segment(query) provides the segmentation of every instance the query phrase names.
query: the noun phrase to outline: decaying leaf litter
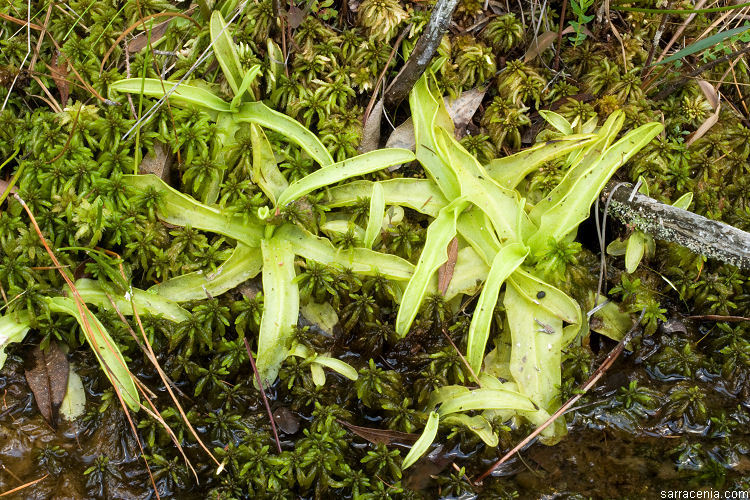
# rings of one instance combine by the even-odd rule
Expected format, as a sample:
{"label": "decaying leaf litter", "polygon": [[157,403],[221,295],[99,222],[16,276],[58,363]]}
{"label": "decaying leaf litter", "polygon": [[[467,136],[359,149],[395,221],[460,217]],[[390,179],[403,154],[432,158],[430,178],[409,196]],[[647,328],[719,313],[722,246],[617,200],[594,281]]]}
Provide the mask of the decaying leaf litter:
{"label": "decaying leaf litter", "polygon": [[[317,2],[294,21],[273,3],[208,5],[182,13],[167,6],[76,4],[67,12],[21,4],[3,10],[1,149],[6,186],[18,186],[0,216],[3,355],[4,419],[51,417],[43,400],[52,395],[50,371],[35,378],[32,363],[59,342],[70,347],[75,376],[83,376],[86,411],[54,436],[30,438],[28,426],[2,428],[11,443],[26,442],[27,456],[0,474],[1,491],[52,491],[62,483],[81,496],[198,495],[384,495],[538,494],[548,488],[597,496],[646,495],[670,482],[742,489],[747,357],[744,323],[746,277],[742,271],[629,228],[615,227],[603,289],[597,290],[598,264],[587,223],[589,209],[612,174],[641,183],[656,199],[747,230],[742,161],[748,156],[742,86],[748,70],[739,55],[746,33],[725,10],[697,12],[692,22],[654,25],[648,20],[691,13],[608,6],[624,13],[610,26],[591,15],[599,6],[575,3],[559,24],[560,5],[534,5],[508,13],[503,5],[458,3],[450,31],[405,104],[380,110],[381,145],[393,124],[413,132],[413,144],[356,155],[359,143],[377,127],[362,127],[362,109],[380,74],[392,80],[414,47],[431,12],[429,6],[366,2],[340,10]],[[532,446],[529,455],[501,465],[501,479],[473,479],[557,409],[603,358],[641,315],[641,326],[625,357],[566,419],[571,432],[595,440],[582,448]],[[633,458],[636,472],[616,481],[621,465],[602,458],[596,486],[569,479],[555,450],[589,458],[601,438],[620,440]],[[279,419],[278,456],[244,343],[257,355],[258,375]],[[141,175],[140,158],[167,148],[175,162],[157,177]],[[662,52],[664,31],[691,39],[670,59]],[[547,445],[561,440],[567,426],[560,418],[542,434]],[[389,447],[394,436],[416,436],[411,449]],[[50,73],[25,73],[31,55],[31,67],[48,57]],[[665,329],[662,323],[690,315],[686,328]],[[547,481],[541,483],[512,468],[524,464]],[[652,454],[640,452],[635,440],[651,440]],[[661,64],[656,78],[647,66],[656,53]],[[348,448],[354,434],[364,439],[357,449]],[[123,53],[117,43],[136,33]],[[701,75],[695,85],[682,75]],[[678,439],[654,441],[655,433]],[[606,42],[609,28],[619,43]]]}

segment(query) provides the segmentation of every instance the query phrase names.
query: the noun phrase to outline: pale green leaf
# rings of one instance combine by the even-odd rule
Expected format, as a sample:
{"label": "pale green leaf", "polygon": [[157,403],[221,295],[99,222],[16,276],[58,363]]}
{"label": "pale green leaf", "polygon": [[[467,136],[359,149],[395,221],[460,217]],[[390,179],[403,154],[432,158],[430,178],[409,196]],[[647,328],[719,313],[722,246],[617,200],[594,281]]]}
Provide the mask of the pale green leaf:
{"label": "pale green leaf", "polygon": [[592,169],[601,159],[604,152],[614,140],[622,127],[625,117],[623,113],[619,111],[610,115],[591,142],[575,155],[577,159],[569,168],[562,180],[550,193],[537,203],[529,214],[531,219],[535,224],[540,225],[541,217],[562,199],[569,194],[576,183],[584,174]]}
{"label": "pale green leaf", "polygon": [[508,390],[496,389],[476,389],[466,393],[457,395],[442,402],[438,410],[439,416],[446,416],[454,413],[481,410],[487,410],[491,409],[495,410],[534,411],[537,409],[530,398],[518,392]]}
{"label": "pale green leaf", "polygon": [[495,256],[472,318],[469,330],[467,344],[467,362],[475,373],[479,373],[481,368],[486,346],[490,332],[492,320],[497,303],[501,286],[509,275],[522,263],[528,254],[528,248],[519,243],[513,243],[502,248]]}
{"label": "pale green leaf", "polygon": [[444,107],[443,100],[435,98],[428,87],[427,73],[425,73],[414,86],[409,96],[410,107],[413,121],[417,157],[430,178],[435,182],[447,199],[454,199],[460,196],[461,192],[455,173],[445,161],[439,155],[434,133],[436,127],[446,127],[449,132],[453,134],[453,122]]}
{"label": "pale green leaf", "polygon": [[426,453],[436,438],[439,425],[439,415],[435,412],[431,412],[423,432],[411,448],[409,452],[402,462],[402,469],[405,470],[416,462],[420,457]]}
{"label": "pale green leaf", "polygon": [[310,364],[311,376],[313,382],[317,387],[321,387],[325,385],[326,376],[322,365],[314,363]]}
{"label": "pale green leaf", "polygon": [[586,135],[571,135],[542,143],[509,156],[492,160],[485,167],[487,173],[502,186],[509,189],[513,189],[529,174],[539,169],[541,165],[561,156],[583,148],[591,144],[598,136]]}
{"label": "pale green leaf", "polygon": [[[607,302],[592,315],[591,330],[606,336],[618,342],[620,341],[633,325],[633,320],[628,312],[622,312],[616,302]],[[607,300],[607,297],[599,295],[599,302],[600,304]],[[593,303],[594,292],[591,292],[591,299]]]}
{"label": "pale green leaf", "polygon": [[[404,206],[436,218],[438,211],[448,203],[435,183],[427,179],[399,178],[377,182],[382,187],[386,204]],[[371,196],[374,182],[361,180],[327,188],[325,202],[326,206],[333,208],[355,205],[358,200]]]}
{"label": "pale green leaf", "polygon": [[364,241],[364,246],[371,249],[376,239],[380,235],[385,213],[385,195],[381,182],[374,183],[370,199],[368,222],[365,232]]}
{"label": "pale green leaf", "polygon": [[408,283],[397,314],[395,330],[400,337],[405,336],[418,312],[429,285],[430,280],[440,266],[448,260],[447,245],[456,236],[456,223],[458,215],[469,203],[465,198],[459,198],[441,210],[437,218],[428,226],[425,244],[412,277]]}
{"label": "pale green leaf", "polygon": [[566,135],[573,135],[573,129],[570,123],[562,116],[552,111],[548,110],[540,109],[538,112],[540,116],[554,128],[558,131]]}
{"label": "pale green leaf", "polygon": [[575,300],[557,288],[552,286],[526,271],[522,268],[519,268],[513,273],[512,278],[519,291],[531,302],[544,308],[559,319],[567,323],[574,324],[580,324],[582,320],[581,308]]}
{"label": "pale green leaf", "polygon": [[264,298],[264,307],[258,340],[257,367],[264,386],[269,387],[276,379],[280,366],[288,354],[294,330],[297,325],[299,312],[299,292],[294,280],[295,276],[294,261],[295,255],[290,242],[276,236],[268,240],[262,240],[261,244],[263,259],[262,277]]}
{"label": "pale green leaf", "polygon": [[415,159],[414,154],[409,150],[397,148],[388,148],[369,152],[322,168],[291,184],[280,196],[278,202],[283,206],[315,190],[350,178],[367,174],[395,165],[409,162]]}
{"label": "pale green leaf", "polygon": [[30,327],[30,320],[28,311],[19,311],[1,316],[0,317],[0,370],[5,362],[7,355],[4,350],[10,344],[20,342],[24,339]]}
{"label": "pale green leaf", "polygon": [[442,156],[446,158],[453,170],[457,174],[461,192],[461,196],[469,200],[487,214],[501,241],[520,239],[520,229],[517,225],[519,219],[520,201],[517,193],[502,187],[489,178],[488,174],[472,155],[451,136],[441,129],[437,133],[437,143]]}
{"label": "pale green leaf", "polygon": [[75,281],[75,286],[83,301],[89,304],[93,304],[100,308],[113,310],[112,301],[122,314],[128,316],[133,314],[132,306],[134,305],[138,313],[159,316],[174,322],[181,322],[189,318],[189,313],[175,302],[167,298],[132,287],[124,296],[116,296],[109,294],[97,281],[84,278]]}
{"label": "pale green leaf", "polygon": [[[459,249],[453,276],[445,292],[445,300],[449,301],[460,294],[464,294],[473,295],[478,293],[489,271],[489,267],[471,246]],[[431,293],[438,293],[438,277],[435,275],[431,281],[429,289]]]}
{"label": "pale green leaf", "polygon": [[235,96],[241,95],[240,88],[243,81],[244,72],[241,64],[236,46],[233,41],[224,19],[219,11],[214,11],[210,20],[210,34],[213,45],[214,54],[221,67],[225,77]]}
{"label": "pale green leaf", "polygon": [[66,392],[59,409],[59,414],[69,422],[74,421],[85,413],[86,393],[80,376],[75,371],[73,363],[69,364],[69,371]]}
{"label": "pale green leaf", "polygon": [[136,94],[141,94],[153,97],[162,97],[177,85],[176,89],[169,96],[170,102],[182,107],[196,108],[206,111],[215,118],[217,113],[230,112],[230,104],[206,89],[172,81],[149,78],[143,79],[137,78],[119,80],[109,85],[109,89],[113,91]]}
{"label": "pale green leaf", "polygon": [[528,397],[543,409],[548,410],[557,396],[561,380],[561,357],[563,330],[562,321],[544,308],[529,301],[518,289],[511,276],[505,289],[504,304],[508,323],[510,327],[511,343],[510,370],[520,392]]}
{"label": "pale green leaf", "polygon": [[299,146],[304,150],[317,162],[324,167],[334,163],[333,159],[328,151],[315,134],[310,131],[297,121],[286,115],[273,110],[261,102],[243,103],[237,116],[238,121],[250,122],[275,131],[281,134],[288,140]]}
{"label": "pale green leaf", "polygon": [[83,310],[85,317],[81,315],[75,302],[71,299],[63,297],[53,297],[47,299],[50,310],[56,312],[66,313],[76,318],[89,344],[106,375],[119,393],[126,405],[134,411],[140,409],[140,400],[135,381],[132,374],[129,370],[119,348],[102,324],[87,308]]}
{"label": "pale green leaf", "polygon": [[262,255],[260,249],[256,247],[250,247],[239,242],[229,258],[214,271],[209,273],[198,271],[174,277],[150,288],[148,291],[176,302],[205,299],[208,295],[215,297],[221,295],[260,273],[262,266]]}
{"label": "pale green leaf", "polygon": [[465,427],[477,435],[488,447],[496,447],[499,443],[499,439],[493,430],[489,421],[481,415],[471,416],[459,413],[450,415],[443,419],[443,424],[448,425],[459,425]]}
{"label": "pale green leaf", "polygon": [[664,127],[658,123],[649,123],[630,132],[605,151],[601,158],[577,180],[571,188],[569,193],[541,216],[541,222],[537,231],[528,242],[534,254],[539,254],[549,242],[550,238],[558,241],[577,229],[578,225],[588,217],[591,206],[614,172],[653,139]]}
{"label": "pale green leaf", "polygon": [[495,257],[501,246],[487,215],[481,210],[474,208],[463,212],[459,217],[457,225],[457,231],[471,246],[482,258],[487,265],[491,265]]}
{"label": "pale green leaf", "polygon": [[406,260],[396,256],[382,253],[363,248],[342,249],[334,247],[329,239],[318,237],[295,225],[285,224],[276,231],[275,237],[286,240],[290,243],[295,254],[323,264],[334,265],[350,269],[356,273],[371,276],[379,274],[391,279],[400,280],[409,280],[414,272],[414,266]]}
{"label": "pale green leaf", "polygon": [[355,382],[358,378],[358,372],[352,366],[341,360],[325,355],[319,355],[314,358],[313,364],[318,364],[330,369]]}
{"label": "pale green leaf", "polygon": [[218,209],[201,204],[192,198],[172,188],[155,175],[124,175],[123,178],[126,184],[142,192],[153,189],[159,192],[161,196],[158,208],[158,216],[170,224],[181,226],[190,225],[194,228],[218,233],[239,241],[251,247],[258,247],[263,234],[262,228],[258,225],[250,223],[238,215],[232,216],[223,213]]}
{"label": "pale green leaf", "polygon": [[629,236],[627,243],[625,257],[625,265],[627,273],[633,273],[637,268],[644,255],[646,247],[647,239],[646,235],[641,231],[636,230]]}
{"label": "pale green leaf", "polygon": [[248,89],[253,82],[261,71],[260,65],[256,64],[251,67],[245,74],[242,80],[242,82],[238,91],[233,98],[230,104],[230,108],[233,110],[237,109],[246,93]]}
{"label": "pale green leaf", "polygon": [[287,181],[278,168],[275,156],[271,145],[261,127],[254,123],[250,123],[253,162],[252,173],[252,179],[261,189],[275,206],[278,198],[289,186]]}
{"label": "pale green leaf", "polygon": [[680,209],[687,210],[692,202],[693,198],[693,192],[688,192],[683,195],[675,201],[672,205],[673,206]]}

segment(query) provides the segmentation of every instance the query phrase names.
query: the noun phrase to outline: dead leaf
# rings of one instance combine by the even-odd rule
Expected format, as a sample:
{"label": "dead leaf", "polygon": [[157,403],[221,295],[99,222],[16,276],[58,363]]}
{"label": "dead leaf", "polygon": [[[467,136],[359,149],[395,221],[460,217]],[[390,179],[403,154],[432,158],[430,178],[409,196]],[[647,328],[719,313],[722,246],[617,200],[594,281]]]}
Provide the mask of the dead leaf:
{"label": "dead leaf", "polygon": [[415,148],[415,138],[411,116],[392,131],[385,145],[386,148],[396,147],[414,150]]}
{"label": "dead leaf", "polygon": [[46,352],[42,351],[39,347],[34,348],[27,357],[26,364],[25,376],[41,414],[50,425],[56,429],[59,409],[66,393],[69,373],[69,368],[67,358],[57,343],[53,341]]}
{"label": "dead leaf", "polygon": [[172,153],[160,143],[154,143],[154,150],[144,157],[138,168],[140,174],[153,174],[159,177],[166,182],[168,182],[170,175],[170,168],[172,161]]}
{"label": "dead leaf", "polygon": [[[135,36],[127,45],[127,51],[130,53],[135,53],[140,51],[147,46],[149,42],[148,31],[144,31]],[[154,26],[150,29],[150,41],[152,45],[166,34],[169,25],[173,19],[169,19]]]}
{"label": "dead leaf", "polygon": [[348,0],[348,5],[350,12],[355,13],[357,13],[361,4],[361,0]]}
{"label": "dead leaf", "polygon": [[292,4],[287,14],[287,18],[289,25],[292,29],[296,29],[301,25],[303,21],[305,16],[305,12],[301,9]]}
{"label": "dead leaf", "polygon": [[689,137],[686,142],[686,145],[689,146],[702,137],[714,125],[718,122],[721,107],[718,105],[713,114],[706,119]]}
{"label": "dead leaf", "polygon": [[438,268],[438,287],[441,294],[444,295],[448,287],[453,276],[458,254],[458,241],[455,236],[448,245],[448,258],[446,262]]}
{"label": "dead leaf", "polygon": [[[473,117],[483,98],[487,89],[472,89],[462,93],[452,102],[446,97],[444,101],[448,112],[454,122],[456,133],[456,138],[459,139],[465,135],[466,127]],[[387,141],[385,148],[397,147],[414,150],[415,146],[415,141],[412,118],[409,118],[401,124],[392,132]],[[390,170],[394,170],[393,166]]]}
{"label": "dead leaf", "polygon": [[67,80],[68,73],[67,62],[64,58],[58,58],[57,52],[52,56],[51,64],[47,66],[58,89],[60,96],[60,104],[64,107],[69,96],[69,83]]}
{"label": "dead leaf", "polygon": [[294,434],[299,431],[300,423],[300,417],[293,411],[286,407],[280,407],[273,411],[273,417],[276,424],[279,429],[286,434]]}
{"label": "dead leaf", "polygon": [[704,80],[697,80],[697,84],[698,84],[707,100],[711,106],[715,110],[719,105],[719,95],[717,91],[712,84]]}
{"label": "dead leaf", "polygon": [[446,102],[446,107],[449,114],[453,120],[455,127],[455,135],[456,139],[460,139],[466,135],[466,127],[471,121],[486,93],[486,89],[475,88],[462,93],[455,101]]}
{"label": "dead leaf", "polygon": [[[557,31],[546,31],[534,39],[531,43],[524,56],[524,62],[529,62],[537,57],[546,50],[551,47],[556,40],[558,35]],[[575,30],[569,26],[563,30],[562,35],[567,35]]]}
{"label": "dead leaf", "polygon": [[721,108],[719,94],[714,86],[704,80],[698,80],[697,82],[707,100],[714,110],[714,113],[705,120],[688,138],[685,145],[689,146],[707,133],[718,121]]}
{"label": "dead leaf", "polygon": [[383,109],[383,99],[379,99],[374,105],[363,127],[363,137],[359,149],[359,153],[364,153],[378,149],[380,141],[381,124]]}
{"label": "dead leaf", "polygon": [[374,444],[382,444],[386,445],[401,444],[412,444],[419,438],[419,434],[407,433],[397,431],[369,428],[354,425],[342,420],[337,419],[338,423],[342,425],[358,436]]}
{"label": "dead leaf", "polygon": [[687,328],[681,320],[677,318],[670,318],[664,323],[662,323],[660,328],[663,333],[668,334],[673,334],[678,333],[686,335],[688,334]]}

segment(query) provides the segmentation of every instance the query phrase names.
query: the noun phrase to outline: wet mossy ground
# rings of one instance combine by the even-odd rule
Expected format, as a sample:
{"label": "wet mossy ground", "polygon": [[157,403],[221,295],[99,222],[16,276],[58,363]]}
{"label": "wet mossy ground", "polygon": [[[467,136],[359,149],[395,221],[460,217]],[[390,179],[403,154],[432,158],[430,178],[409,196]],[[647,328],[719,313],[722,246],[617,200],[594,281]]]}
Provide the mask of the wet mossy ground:
{"label": "wet mossy ground", "polygon": [[[427,418],[423,411],[432,388],[469,381],[463,363],[442,332],[463,350],[473,302],[456,314],[437,298],[429,300],[410,336],[398,342],[393,332],[396,303],[386,282],[308,265],[300,288],[318,301],[334,303],[342,323],[331,332],[300,328],[296,340],[317,352],[331,352],[360,370],[357,383],[330,373],[325,387],[314,386],[308,368],[290,357],[269,393],[284,451],[278,455],[241,338],[255,339],[262,302],[257,285],[188,305],[194,321],[178,325],[145,316],[144,328],[163,368],[175,382],[191,423],[222,465],[220,474],[177,414],[157,376],[118,317],[103,310],[97,314],[130,359],[130,369],[154,391],[158,408],[181,442],[199,480],[191,472],[164,430],[142,412],[132,416],[139,440],[74,322],[44,310],[40,297],[62,293],[63,283],[17,203],[10,199],[0,214],[0,282],[9,313],[19,306],[37,312],[37,323],[22,345],[13,345],[0,375],[0,493],[49,474],[15,498],[154,498],[153,483],[163,498],[421,498],[478,496],[489,498],[657,498],[663,489],[749,489],[750,333],[746,322],[687,319],[688,314],[750,317],[750,281],[746,273],[662,242],[633,275],[625,274],[622,259],[610,258],[606,282],[611,296],[636,317],[645,307],[644,331],[598,385],[568,416],[569,435],[554,447],[534,444],[479,487],[471,481],[531,430],[519,421],[493,422],[502,444],[490,450],[465,429],[440,434],[431,456],[402,474],[399,465],[408,448],[370,444],[341,423],[419,434]],[[18,188],[55,248],[98,245],[121,253],[133,284],[144,288],[187,271],[214,269],[232,250],[225,238],[159,223],[148,199],[122,190],[121,175],[133,171],[135,155],[145,156],[160,142],[175,155],[170,183],[191,195],[200,189],[198,178],[221,169],[206,154],[216,130],[202,114],[165,108],[134,137],[120,139],[134,122],[131,112],[149,108],[154,100],[108,96],[107,85],[127,75],[182,77],[209,42],[208,23],[198,7],[187,12],[196,22],[174,20],[154,51],[132,50],[127,66],[122,48],[106,54],[119,35],[140,18],[158,12],[184,12],[187,6],[160,1],[99,2],[79,0],[63,7],[31,1],[33,21],[49,30],[29,71],[26,33],[15,20],[27,19],[27,2],[14,1],[0,7],[0,100],[8,100],[0,116],[0,162],[19,150],[18,157],[0,171],[6,181],[23,166]],[[618,174],[631,182],[643,175],[654,197],[670,203],[689,190],[695,193],[691,210],[747,230],[750,226],[747,171],[750,137],[745,87],[750,81],[746,59],[729,59],[700,74],[708,82],[722,81],[723,104],[717,123],[693,143],[691,136],[714,112],[695,79],[674,87],[681,75],[742,47],[744,40],[734,39],[685,60],[682,68],[645,71],[661,14],[620,12],[613,17],[622,45],[605,24],[592,19],[582,41],[563,37],[557,73],[553,45],[528,62],[522,60],[534,37],[556,29],[562,2],[518,6],[463,0],[437,56],[445,59],[436,76],[442,92],[453,95],[480,85],[488,91],[461,142],[484,162],[530,145],[544,126],[537,109],[552,109],[573,121],[624,109],[628,128],[654,119],[667,129]],[[265,74],[252,92],[316,131],[335,159],[351,157],[362,139],[362,115],[399,32],[412,23],[385,76],[392,79],[429,16],[430,5],[368,0],[337,5],[314,1],[298,27],[290,28],[288,73],[273,81]],[[24,376],[24,353],[53,339],[69,345],[87,394],[86,415],[54,430],[40,416]],[[252,2],[237,20],[232,38],[243,46],[242,63],[268,66],[267,37],[282,42],[270,1]],[[580,230],[584,250],[563,262],[558,283],[583,304],[596,285],[598,269],[591,223]],[[252,211],[265,203],[257,190],[242,183],[250,157],[248,141],[239,140],[220,200],[225,210]],[[594,333],[583,345],[567,351],[562,396],[570,396],[615,344]],[[407,210],[406,222],[384,240],[385,250],[415,261],[424,240],[425,220]],[[528,200],[539,199],[563,177],[559,164],[550,164],[525,180]],[[285,153],[281,168],[291,181],[310,172],[313,162],[271,134],[268,138]],[[105,271],[82,250],[68,249],[56,253],[79,276],[99,277]],[[696,39],[721,13],[698,14],[679,39]],[[230,95],[212,56],[195,73]],[[678,31],[684,15],[666,17],[660,48]],[[610,238],[628,234],[628,228],[614,226]],[[218,2],[214,7],[232,11],[233,2]],[[407,115],[404,106],[393,113],[397,122]],[[116,99],[116,107],[95,97]],[[685,1],[670,8],[691,8]]]}

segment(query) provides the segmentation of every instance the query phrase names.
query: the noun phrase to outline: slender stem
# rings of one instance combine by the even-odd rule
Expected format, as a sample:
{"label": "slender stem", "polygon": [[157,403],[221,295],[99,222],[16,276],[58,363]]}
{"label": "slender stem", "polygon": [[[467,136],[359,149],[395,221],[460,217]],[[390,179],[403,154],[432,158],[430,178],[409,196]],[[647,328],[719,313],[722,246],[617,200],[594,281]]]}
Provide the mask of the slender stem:
{"label": "slender stem", "polygon": [[568,0],[563,0],[563,4],[561,12],[558,30],[557,37],[554,65],[553,67],[554,71],[559,71],[560,54],[562,47],[562,34],[564,27],[565,20]]}
{"label": "slender stem", "polygon": [[282,450],[273,414],[270,407],[259,373],[252,354],[251,349],[246,337],[243,336],[243,339],[255,378],[259,388],[265,408],[268,414],[272,430],[277,447],[278,453],[281,454]]}

